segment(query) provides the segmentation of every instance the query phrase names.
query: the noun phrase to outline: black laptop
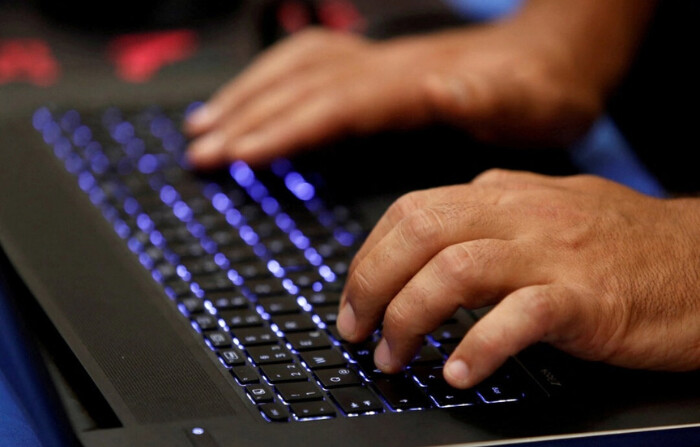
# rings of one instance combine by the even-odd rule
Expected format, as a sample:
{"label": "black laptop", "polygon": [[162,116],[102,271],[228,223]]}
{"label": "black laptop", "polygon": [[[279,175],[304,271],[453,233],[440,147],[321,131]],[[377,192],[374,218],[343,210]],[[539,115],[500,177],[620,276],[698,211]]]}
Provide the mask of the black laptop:
{"label": "black laptop", "polygon": [[[345,141],[337,147],[293,159],[279,159],[266,169],[254,169],[239,161],[218,172],[193,173],[183,157],[187,142],[179,126],[190,105],[165,109],[158,107],[80,109],[59,108],[46,105],[3,126],[0,153],[0,244],[2,248],[2,294],[30,334],[17,364],[30,364],[43,398],[26,403],[36,425],[61,437],[60,444],[90,446],[408,446],[545,444],[550,445],[700,445],[700,376],[696,373],[675,374],[633,371],[580,361],[543,345],[534,346],[515,357],[483,383],[470,390],[454,390],[442,380],[442,364],[465,333],[489,309],[462,309],[429,336],[406,371],[389,377],[376,369],[371,358],[378,334],[359,344],[347,344],[334,328],[339,297],[351,258],[387,205],[406,190],[468,179],[484,166],[465,160],[450,162],[457,151],[449,145],[468,144],[445,129]],[[504,153],[490,161],[508,167],[519,160]],[[433,162],[417,155],[429,144]],[[444,165],[466,167],[450,174]]]}

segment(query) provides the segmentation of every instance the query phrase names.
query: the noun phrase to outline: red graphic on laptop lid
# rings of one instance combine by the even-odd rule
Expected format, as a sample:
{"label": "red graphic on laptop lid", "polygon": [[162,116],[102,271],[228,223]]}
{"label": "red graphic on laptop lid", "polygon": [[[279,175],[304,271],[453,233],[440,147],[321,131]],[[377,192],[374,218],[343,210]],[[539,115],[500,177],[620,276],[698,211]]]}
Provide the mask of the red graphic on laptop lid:
{"label": "red graphic on laptop lid", "polygon": [[172,30],[165,31],[128,34],[117,37],[110,43],[109,50],[110,59],[115,63],[117,74],[120,78],[128,82],[139,83],[149,81],[162,67],[188,59],[194,54],[197,46],[197,36],[192,30]]}
{"label": "red graphic on laptop lid", "polygon": [[14,39],[0,39],[0,85],[16,82],[28,82],[35,85],[44,87],[52,85],[57,81],[60,70],[59,65],[54,57],[48,44],[40,39],[28,38],[16,38]]}

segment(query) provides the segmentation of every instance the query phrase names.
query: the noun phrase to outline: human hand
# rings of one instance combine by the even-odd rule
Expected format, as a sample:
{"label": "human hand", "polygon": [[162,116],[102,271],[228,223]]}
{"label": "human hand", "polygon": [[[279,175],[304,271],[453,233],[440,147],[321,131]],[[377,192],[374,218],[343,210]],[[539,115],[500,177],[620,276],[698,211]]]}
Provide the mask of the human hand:
{"label": "human hand", "polygon": [[469,184],[413,192],[396,201],[376,225],[352,263],[341,302],[337,325],[342,336],[353,343],[364,340],[382,322],[382,338],[375,352],[375,364],[386,373],[396,373],[410,361],[424,338],[460,307],[473,309],[495,304],[494,308],[472,327],[445,364],[444,376],[453,387],[468,388],[483,380],[511,355],[540,340],[576,356],[626,367],[665,370],[692,370],[700,367],[700,202],[696,199],[662,200],[645,196],[612,182],[590,176],[550,177],[530,173],[493,170],[482,174]]}
{"label": "human hand", "polygon": [[441,121],[460,126],[478,138],[491,142],[563,146],[584,131],[600,110],[603,101],[601,87],[586,75],[586,69],[577,65],[565,39],[545,32],[547,28],[520,20],[489,26],[473,27],[417,37],[406,37],[383,42],[374,42],[358,36],[317,29],[300,33],[278,44],[266,52],[238,77],[224,87],[205,105],[186,121],[185,130],[195,138],[187,154],[194,167],[207,168],[237,159],[256,165],[332,140],[346,134],[367,134],[386,129],[409,128]]}

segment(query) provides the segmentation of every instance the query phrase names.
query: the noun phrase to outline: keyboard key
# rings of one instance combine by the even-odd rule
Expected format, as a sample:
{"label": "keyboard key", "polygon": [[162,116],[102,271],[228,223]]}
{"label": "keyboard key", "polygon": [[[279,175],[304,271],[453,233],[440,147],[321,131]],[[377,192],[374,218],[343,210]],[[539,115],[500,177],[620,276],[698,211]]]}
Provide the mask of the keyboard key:
{"label": "keyboard key", "polygon": [[261,346],[256,346],[247,348],[248,353],[256,364],[284,363],[293,361],[293,357],[287,348],[281,345],[265,345]]}
{"label": "keyboard key", "polygon": [[239,383],[243,385],[248,384],[255,383],[259,382],[260,378],[255,368],[248,366],[238,366],[231,369],[231,373],[236,379]]}
{"label": "keyboard key", "polygon": [[246,386],[246,392],[255,403],[272,402],[274,399],[274,394],[270,388],[266,385],[262,384],[255,384]]}
{"label": "keyboard key", "polygon": [[190,314],[196,314],[204,312],[205,309],[203,300],[199,298],[195,297],[188,297],[186,298],[182,298],[178,300],[178,303],[182,305],[186,310]]}
{"label": "keyboard key", "polygon": [[424,345],[415,356],[412,361],[413,364],[428,363],[442,363],[444,359],[442,354],[440,352],[435,346],[431,345]]}
{"label": "keyboard key", "polygon": [[272,322],[278,326],[282,332],[291,332],[310,331],[318,328],[316,325],[308,314],[294,314],[290,315],[273,316]]}
{"label": "keyboard key", "polygon": [[235,347],[231,347],[233,348],[223,349],[216,352],[228,366],[240,366],[245,364],[245,357],[239,349]]}
{"label": "keyboard key", "polygon": [[451,324],[443,325],[431,334],[434,339],[439,343],[456,342],[460,341],[464,336],[469,328],[467,325],[460,323],[455,323]]}
{"label": "keyboard key", "polygon": [[328,325],[333,325],[336,323],[338,314],[338,305],[324,305],[322,306],[314,306],[313,310],[315,314],[317,314],[324,323]]}
{"label": "keyboard key", "polygon": [[362,387],[346,387],[348,388],[335,389],[329,392],[331,396],[339,405],[342,410],[347,414],[358,414],[370,412],[383,412],[383,407],[381,402],[368,388]]}
{"label": "keyboard key", "polygon": [[476,405],[482,401],[472,389],[463,390],[454,388],[446,384],[442,384],[437,386],[432,386],[428,388],[428,393],[439,407],[467,406]]}
{"label": "keyboard key", "polygon": [[332,404],[326,401],[312,401],[308,402],[303,402],[291,404],[290,407],[293,413],[300,419],[320,417],[332,417],[336,415],[336,412]]}
{"label": "keyboard key", "polygon": [[297,302],[296,298],[289,296],[284,296],[280,297],[267,297],[259,299],[259,303],[268,314],[273,315],[277,315],[302,312],[302,310]]}
{"label": "keyboard key", "polygon": [[288,409],[283,404],[273,402],[260,405],[259,408],[261,412],[265,417],[271,421],[280,422],[287,421],[289,418],[289,413]]}
{"label": "keyboard key", "polygon": [[493,380],[487,380],[487,382],[480,385],[475,389],[485,403],[510,402],[516,401],[523,398],[523,394],[510,387],[508,383],[493,383]]}
{"label": "keyboard key", "polygon": [[431,407],[431,402],[427,397],[419,388],[413,380],[408,378],[403,375],[395,375],[376,378],[373,378],[372,382],[379,392],[393,409],[398,410],[405,410]]}
{"label": "keyboard key", "polygon": [[218,348],[222,348],[231,346],[232,340],[229,334],[223,331],[214,331],[206,333],[205,338],[210,342],[213,347]]}
{"label": "keyboard key", "polygon": [[233,331],[233,335],[239,340],[242,345],[246,346],[251,346],[269,344],[278,343],[279,339],[275,333],[267,326],[262,327],[238,328]]}
{"label": "keyboard key", "polygon": [[225,272],[217,272],[217,273],[204,276],[197,275],[193,276],[193,280],[207,293],[225,291],[235,291],[237,288],[228,277]]}
{"label": "keyboard key", "polygon": [[361,385],[362,380],[358,373],[349,367],[345,367],[326,369],[319,369],[314,371],[314,373],[321,383],[323,387],[328,389],[333,388],[348,386]]}
{"label": "keyboard key", "polygon": [[337,292],[321,291],[323,292],[315,292],[309,291],[309,293],[302,293],[306,298],[308,302],[314,306],[321,305],[328,305],[333,304],[338,305],[340,301],[340,294]]}
{"label": "keyboard key", "polygon": [[261,366],[261,370],[270,383],[290,382],[295,381],[304,381],[308,380],[308,376],[302,365],[295,363],[287,363],[285,364],[279,364],[265,365]]}
{"label": "keyboard key", "polygon": [[312,350],[316,350],[330,347],[332,344],[331,340],[325,332],[321,330],[315,330],[315,331],[296,333],[291,333],[286,336],[287,339],[294,349],[298,351]]}
{"label": "keyboard key", "polygon": [[254,295],[259,298],[271,296],[275,296],[287,294],[287,290],[283,286],[280,280],[276,278],[265,278],[263,279],[254,279],[245,281],[244,286]]}
{"label": "keyboard key", "polygon": [[324,399],[325,395],[315,382],[309,381],[305,381],[303,382],[299,382],[281,383],[276,385],[277,390],[282,398],[287,402],[291,403],[295,402]]}
{"label": "keyboard key", "polygon": [[224,319],[227,325],[232,329],[237,328],[257,326],[262,326],[265,320],[255,310],[247,309],[242,309],[240,310],[229,310],[220,312],[220,316]]}
{"label": "keyboard key", "polygon": [[307,365],[311,369],[327,368],[330,367],[343,366],[347,364],[347,360],[337,348],[330,348],[332,349],[323,350],[309,351],[300,353],[301,358]]}
{"label": "keyboard key", "polygon": [[203,314],[197,315],[192,320],[197,323],[197,324],[202,331],[213,330],[220,328],[217,317],[207,313]]}
{"label": "keyboard key", "polygon": [[205,296],[210,299],[214,307],[220,311],[236,309],[245,309],[249,308],[250,304],[247,298],[239,295],[234,295],[226,293],[222,294],[220,291],[219,293],[207,293]]}

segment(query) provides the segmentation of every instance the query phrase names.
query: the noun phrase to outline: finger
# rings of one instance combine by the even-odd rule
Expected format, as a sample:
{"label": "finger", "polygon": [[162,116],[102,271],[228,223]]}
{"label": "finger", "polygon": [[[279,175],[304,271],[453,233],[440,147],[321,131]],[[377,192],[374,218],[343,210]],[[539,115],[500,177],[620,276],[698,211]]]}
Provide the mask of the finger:
{"label": "finger", "polygon": [[417,210],[435,205],[441,205],[452,202],[457,202],[461,198],[471,201],[483,200],[487,203],[495,203],[494,189],[487,190],[470,187],[466,185],[452,185],[416,191],[405,194],[395,201],[391,205],[375,225],[356,254],[349,268],[351,274],[356,267],[373,248],[403,219]]}
{"label": "finger", "polygon": [[278,86],[260,94],[256,98],[241,106],[241,110],[227,118],[226,122],[221,124],[219,128],[210,132],[215,136],[206,135],[193,141],[188,149],[187,155],[190,162],[200,168],[213,167],[226,161],[230,162],[235,159],[234,149],[236,145],[236,140],[247,133],[250,133],[272,121],[288,110],[298,107],[300,103],[307,100],[310,93],[320,94],[329,88],[329,82],[333,77],[333,73],[328,71],[323,72],[296,76]]}
{"label": "finger", "polygon": [[471,183],[477,185],[483,186],[500,187],[523,189],[559,186],[560,178],[527,171],[508,170],[495,168],[487,170],[476,176]]}
{"label": "finger", "polygon": [[482,381],[491,374],[511,356],[538,341],[551,341],[557,339],[569,328],[580,311],[573,293],[564,287],[552,285],[536,285],[516,290],[504,299],[472,327],[447,361],[444,370],[445,379],[453,386],[459,388],[468,388]]}
{"label": "finger", "polygon": [[523,286],[545,281],[544,275],[538,271],[530,250],[524,250],[514,242],[490,239],[484,239],[452,245],[443,250],[421,269],[387,306],[382,328],[384,346],[375,352],[375,360],[378,367],[388,373],[394,373],[402,369],[411,359],[422,342],[425,335],[431,333],[445,320],[452,316],[459,307],[478,308],[494,303],[500,298]]}
{"label": "finger", "polygon": [[[286,110],[275,119],[259,129],[240,138],[230,148],[231,153],[237,158],[252,164],[263,164],[277,157],[291,154],[299,150],[308,148],[331,141],[345,134],[365,134],[384,127],[395,118],[395,112],[402,109],[411,99],[401,97],[399,88],[395,85],[388,90],[383,83],[370,80],[359,82],[355,72],[349,70],[343,73],[343,78],[337,80],[337,88],[316,91],[312,97]],[[357,71],[362,75],[366,67],[358,67]]]}
{"label": "finger", "polygon": [[[360,341],[370,334],[377,325],[386,306],[399,292],[426,264],[433,265],[431,259],[440,253],[435,262],[442,263],[443,250],[452,255],[452,246],[461,242],[485,238],[494,239],[510,239],[516,231],[516,225],[511,212],[503,208],[479,203],[467,203],[454,205],[436,206],[419,209],[400,221],[362,260],[348,278],[344,292],[344,300],[339,312],[337,327],[343,337],[350,341]],[[467,267],[468,259],[463,259],[461,264],[455,264],[455,268]],[[459,255],[465,253],[456,245],[457,251],[454,261],[459,260]]]}
{"label": "finger", "polygon": [[238,77],[227,84],[218,92],[203,106],[197,109],[187,120],[185,124],[186,131],[194,135],[208,131],[238,106],[276,82],[300,71],[312,64],[322,60],[339,45],[334,33],[318,30],[311,30],[296,35],[277,44],[265,52],[248,68]]}

